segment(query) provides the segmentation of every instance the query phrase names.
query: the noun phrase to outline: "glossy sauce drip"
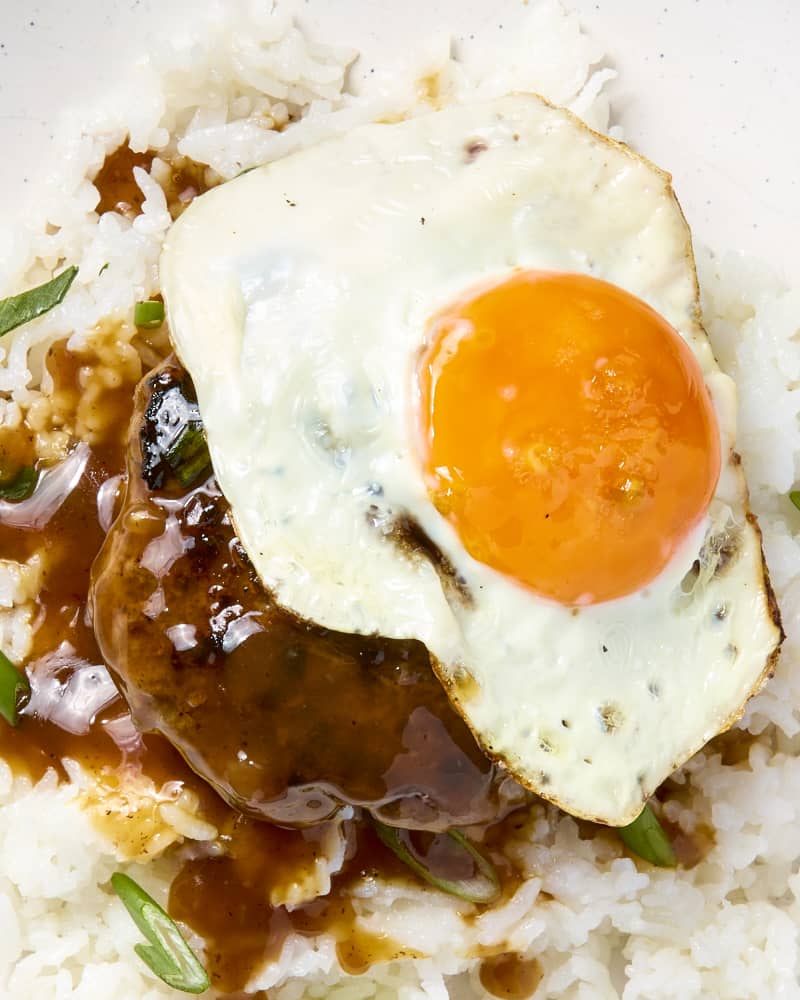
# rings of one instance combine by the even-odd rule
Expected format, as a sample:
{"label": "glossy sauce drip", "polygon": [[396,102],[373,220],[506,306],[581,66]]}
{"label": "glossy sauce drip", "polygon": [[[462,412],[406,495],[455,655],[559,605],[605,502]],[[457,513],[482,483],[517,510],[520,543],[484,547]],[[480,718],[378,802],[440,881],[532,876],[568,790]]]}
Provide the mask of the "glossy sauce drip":
{"label": "glossy sauce drip", "polygon": [[408,872],[381,844],[369,828],[359,829],[359,848],[342,873],[334,877],[331,894],[290,910],[270,901],[285,888],[287,880],[301,878],[313,865],[322,832],[318,827],[305,831],[284,830],[241,817],[231,835],[227,856],[219,858],[202,858],[187,862],[171,885],[168,910],[173,917],[184,922],[205,939],[205,962],[214,986],[226,993],[244,988],[256,968],[278,959],[287,937],[293,933],[311,937],[325,933],[335,937],[338,957],[346,972],[359,975],[376,962],[411,956],[389,940],[359,929],[351,896],[354,883],[379,870],[382,877],[406,878]]}
{"label": "glossy sauce drip", "polygon": [[[141,213],[144,197],[135,179],[134,170],[137,166],[150,173],[157,154],[151,151],[140,153],[133,152],[126,142],[108,155],[93,182],[100,196],[96,210],[99,215],[113,211],[132,219]],[[194,198],[220,182],[219,177],[208,167],[181,155],[159,171],[158,181],[164,192],[172,219],[176,219]]]}
{"label": "glossy sauce drip", "polygon": [[514,1000],[525,1000],[535,992],[543,976],[541,965],[535,958],[527,959],[517,953],[505,953],[482,960],[479,975],[481,984],[492,996]]}
{"label": "glossy sauce drip", "polygon": [[[93,634],[86,615],[89,578],[92,562],[104,539],[97,512],[97,491],[106,480],[122,472],[124,465],[124,428],[130,417],[131,405],[130,397],[131,385],[126,385],[102,401],[111,413],[107,431],[93,445],[82,479],[40,534],[0,526],[0,546],[5,556],[18,559],[30,557],[35,550],[43,553],[45,565],[43,584],[39,597],[40,610],[31,659],[53,650],[62,642],[69,642],[79,656],[95,663],[101,662]],[[45,364],[53,380],[53,398],[58,401],[55,418],[59,423],[74,410],[82,391],[80,376],[85,360],[69,352],[64,341],[51,346]]]}
{"label": "glossy sauce drip", "polygon": [[[417,884],[406,866],[382,844],[369,823],[350,824],[350,837],[356,839],[342,870],[332,877],[331,894],[291,909],[273,904],[273,898],[285,891],[286,881],[300,877],[313,863],[324,827],[300,831],[284,830],[241,817],[222,834],[228,850],[224,857],[204,857],[187,862],[172,884],[168,906],[171,916],[185,923],[206,940],[205,961],[214,985],[225,992],[243,989],[255,969],[276,960],[291,933],[311,938],[325,933],[335,938],[337,957],[344,971],[353,976],[364,972],[374,963],[421,956],[365,929],[359,921],[357,900],[374,877],[396,884]],[[464,876],[464,852],[448,838],[414,833],[418,846],[435,841],[438,849],[426,852],[430,870],[442,878]],[[496,851],[485,848],[496,860],[505,899],[519,886],[519,876]],[[473,910],[470,904],[462,903],[465,914]]]}
{"label": "glossy sauce drip", "polygon": [[141,211],[144,197],[135,180],[133,171],[136,166],[149,172],[155,154],[150,152],[136,153],[131,150],[126,142],[108,155],[93,182],[100,196],[96,210],[98,214],[114,211],[124,215],[138,215]]}

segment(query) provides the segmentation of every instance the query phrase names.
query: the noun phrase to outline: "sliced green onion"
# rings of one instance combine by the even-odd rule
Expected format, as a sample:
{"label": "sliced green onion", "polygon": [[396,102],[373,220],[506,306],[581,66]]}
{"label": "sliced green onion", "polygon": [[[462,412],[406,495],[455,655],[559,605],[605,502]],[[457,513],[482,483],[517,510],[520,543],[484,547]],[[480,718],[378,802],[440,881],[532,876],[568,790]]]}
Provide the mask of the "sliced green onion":
{"label": "sliced green onion", "polygon": [[476,868],[475,874],[469,878],[456,881],[437,876],[414,852],[408,840],[408,832],[384,824],[374,819],[376,831],[381,841],[403,862],[425,881],[444,892],[469,902],[486,904],[495,900],[500,894],[500,881],[494,866],[460,831],[453,829],[446,831],[452,840],[469,854]]}
{"label": "sliced green onion", "polygon": [[109,262],[105,262],[100,269],[98,273],[98,276],[102,275],[109,267],[110,266]]}
{"label": "sliced green onion", "polygon": [[41,285],[14,296],[0,300],[0,337],[49,311],[59,304],[64,298],[78,272],[78,268],[73,266],[66,269],[56,277]]}
{"label": "sliced green onion", "polygon": [[162,325],[164,320],[165,314],[164,306],[161,301],[153,300],[136,302],[134,310],[134,323],[138,328],[145,329],[153,329]]}
{"label": "sliced green onion", "polygon": [[186,487],[197,481],[210,467],[210,457],[204,433],[200,428],[188,425],[175,443],[165,455],[166,461],[172,469],[182,486]]}
{"label": "sliced green onion", "polygon": [[211,984],[207,973],[186,941],[175,923],[156,901],[128,876],[117,871],[111,878],[111,885],[141,932],[150,944],[135,944],[135,952],[162,981],[175,989],[194,994],[204,993]]}
{"label": "sliced green onion", "polygon": [[18,670],[4,654],[0,651],[0,715],[12,726],[17,726],[19,722],[19,713],[21,709],[27,702],[30,695],[30,686],[27,678],[22,672]]}
{"label": "sliced green onion", "polygon": [[0,483],[0,499],[17,502],[27,499],[33,494],[39,477],[38,471],[34,467],[26,466],[21,468],[12,479],[4,483]]}
{"label": "sliced green onion", "polygon": [[789,498],[793,505],[800,511],[800,490],[795,491],[790,491]]}
{"label": "sliced green onion", "polygon": [[649,805],[646,805],[642,812],[632,823],[618,829],[619,836],[628,848],[640,857],[659,867],[676,867],[677,859],[670,839]]}

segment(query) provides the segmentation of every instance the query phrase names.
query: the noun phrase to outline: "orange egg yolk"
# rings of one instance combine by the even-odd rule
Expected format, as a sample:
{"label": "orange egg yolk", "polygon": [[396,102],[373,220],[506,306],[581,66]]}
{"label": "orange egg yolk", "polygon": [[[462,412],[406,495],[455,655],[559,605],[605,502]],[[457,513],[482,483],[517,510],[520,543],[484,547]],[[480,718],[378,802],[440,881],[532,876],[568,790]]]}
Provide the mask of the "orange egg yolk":
{"label": "orange egg yolk", "polygon": [[712,498],[720,471],[719,431],[697,358],[677,332],[645,303],[617,287],[584,275],[520,270],[499,284],[482,288],[437,315],[431,323],[416,373],[420,404],[420,454],[428,491],[439,512],[451,522],[470,555],[546,597],[567,605],[603,602],[637,591],[656,577],[705,513]]}

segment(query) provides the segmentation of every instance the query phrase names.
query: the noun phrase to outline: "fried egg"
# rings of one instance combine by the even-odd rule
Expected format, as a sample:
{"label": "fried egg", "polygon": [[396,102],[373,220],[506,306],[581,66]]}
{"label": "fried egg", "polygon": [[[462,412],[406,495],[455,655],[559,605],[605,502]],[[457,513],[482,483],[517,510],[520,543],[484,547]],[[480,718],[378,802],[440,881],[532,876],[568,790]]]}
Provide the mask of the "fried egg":
{"label": "fried egg", "polygon": [[488,755],[503,762],[519,781],[573,814],[617,826],[632,821],[663,778],[736,718],[769,670],[782,636],[735,447],[735,386],[718,368],[700,321],[690,235],[666,173],[534,96],[511,96],[487,103],[452,107],[399,123],[368,125],[248,173],[196,200],[173,227],[162,254],[161,273],[173,343],[195,382],[216,475],[231,506],[238,534],[264,584],[296,615],[335,630],[422,640],[451,699]]}

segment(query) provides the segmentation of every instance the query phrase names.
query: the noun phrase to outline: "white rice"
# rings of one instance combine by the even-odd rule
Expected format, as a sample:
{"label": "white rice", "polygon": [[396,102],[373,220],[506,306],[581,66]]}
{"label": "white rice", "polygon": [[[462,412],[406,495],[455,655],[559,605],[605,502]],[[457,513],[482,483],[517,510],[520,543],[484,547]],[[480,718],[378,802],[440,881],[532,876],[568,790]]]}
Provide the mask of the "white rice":
{"label": "white rice", "polygon": [[[541,804],[508,850],[529,876],[511,900],[471,921],[462,921],[458,902],[428,890],[391,887],[357,901],[364,927],[434,957],[376,966],[362,978],[342,975],[331,940],[288,939],[280,961],[264,969],[249,986],[279,998],[399,996],[405,1000],[484,994],[471,953],[497,945],[538,958],[544,973],[536,998],[800,998],[797,929],[800,923],[800,515],[784,496],[800,476],[800,290],[789,290],[749,260],[699,253],[706,322],[719,360],[740,386],[739,442],[788,636],[774,680],[751,703],[742,724],[758,737],[746,762],[727,766],[712,748],[700,753],[674,777],[680,792],[664,804],[665,814],[689,834],[701,823],[713,826],[717,842],[706,858],[690,871],[639,870],[609,835],[583,840],[573,819]],[[63,305],[0,343],[0,422],[10,426],[37,420],[39,451],[57,455],[70,430],[48,424],[42,361],[44,346],[64,335],[79,347],[99,322],[112,317],[130,339],[133,303],[158,291],[158,254],[170,219],[156,161],[152,177],[140,170],[136,176],[145,198],[143,213],[132,222],[112,213],[96,217],[97,192],[89,179],[127,134],[133,149],[184,154],[209,165],[224,178],[364,121],[426,111],[432,106],[418,80],[438,73],[440,101],[531,89],[572,108],[600,129],[608,128],[608,107],[600,89],[611,71],[591,72],[601,55],[555,0],[530,1],[527,26],[500,50],[479,39],[454,62],[446,40],[414,56],[414,62],[380,74],[370,91],[356,98],[344,90],[346,66],[355,53],[330,50],[307,41],[286,17],[262,5],[217,7],[184,39],[165,45],[137,70],[128,90],[62,122],[64,156],[42,184],[43,217],[0,239],[0,296],[37,283],[65,262],[80,265],[80,275]],[[93,795],[107,805],[114,797],[93,791],[76,768],[71,783],[58,785],[51,771],[35,788],[0,763],[0,978],[3,996],[23,1000],[175,997],[132,953],[140,934],[107,886],[111,872],[122,867],[164,902],[177,863],[166,849],[177,841],[214,835],[172,791],[144,785],[123,789],[124,807],[155,818],[154,836],[137,847],[100,832],[92,818]],[[40,566],[36,556],[24,567],[0,560],[0,646],[13,659],[23,659],[30,647]],[[277,133],[290,115],[301,119]]]}

